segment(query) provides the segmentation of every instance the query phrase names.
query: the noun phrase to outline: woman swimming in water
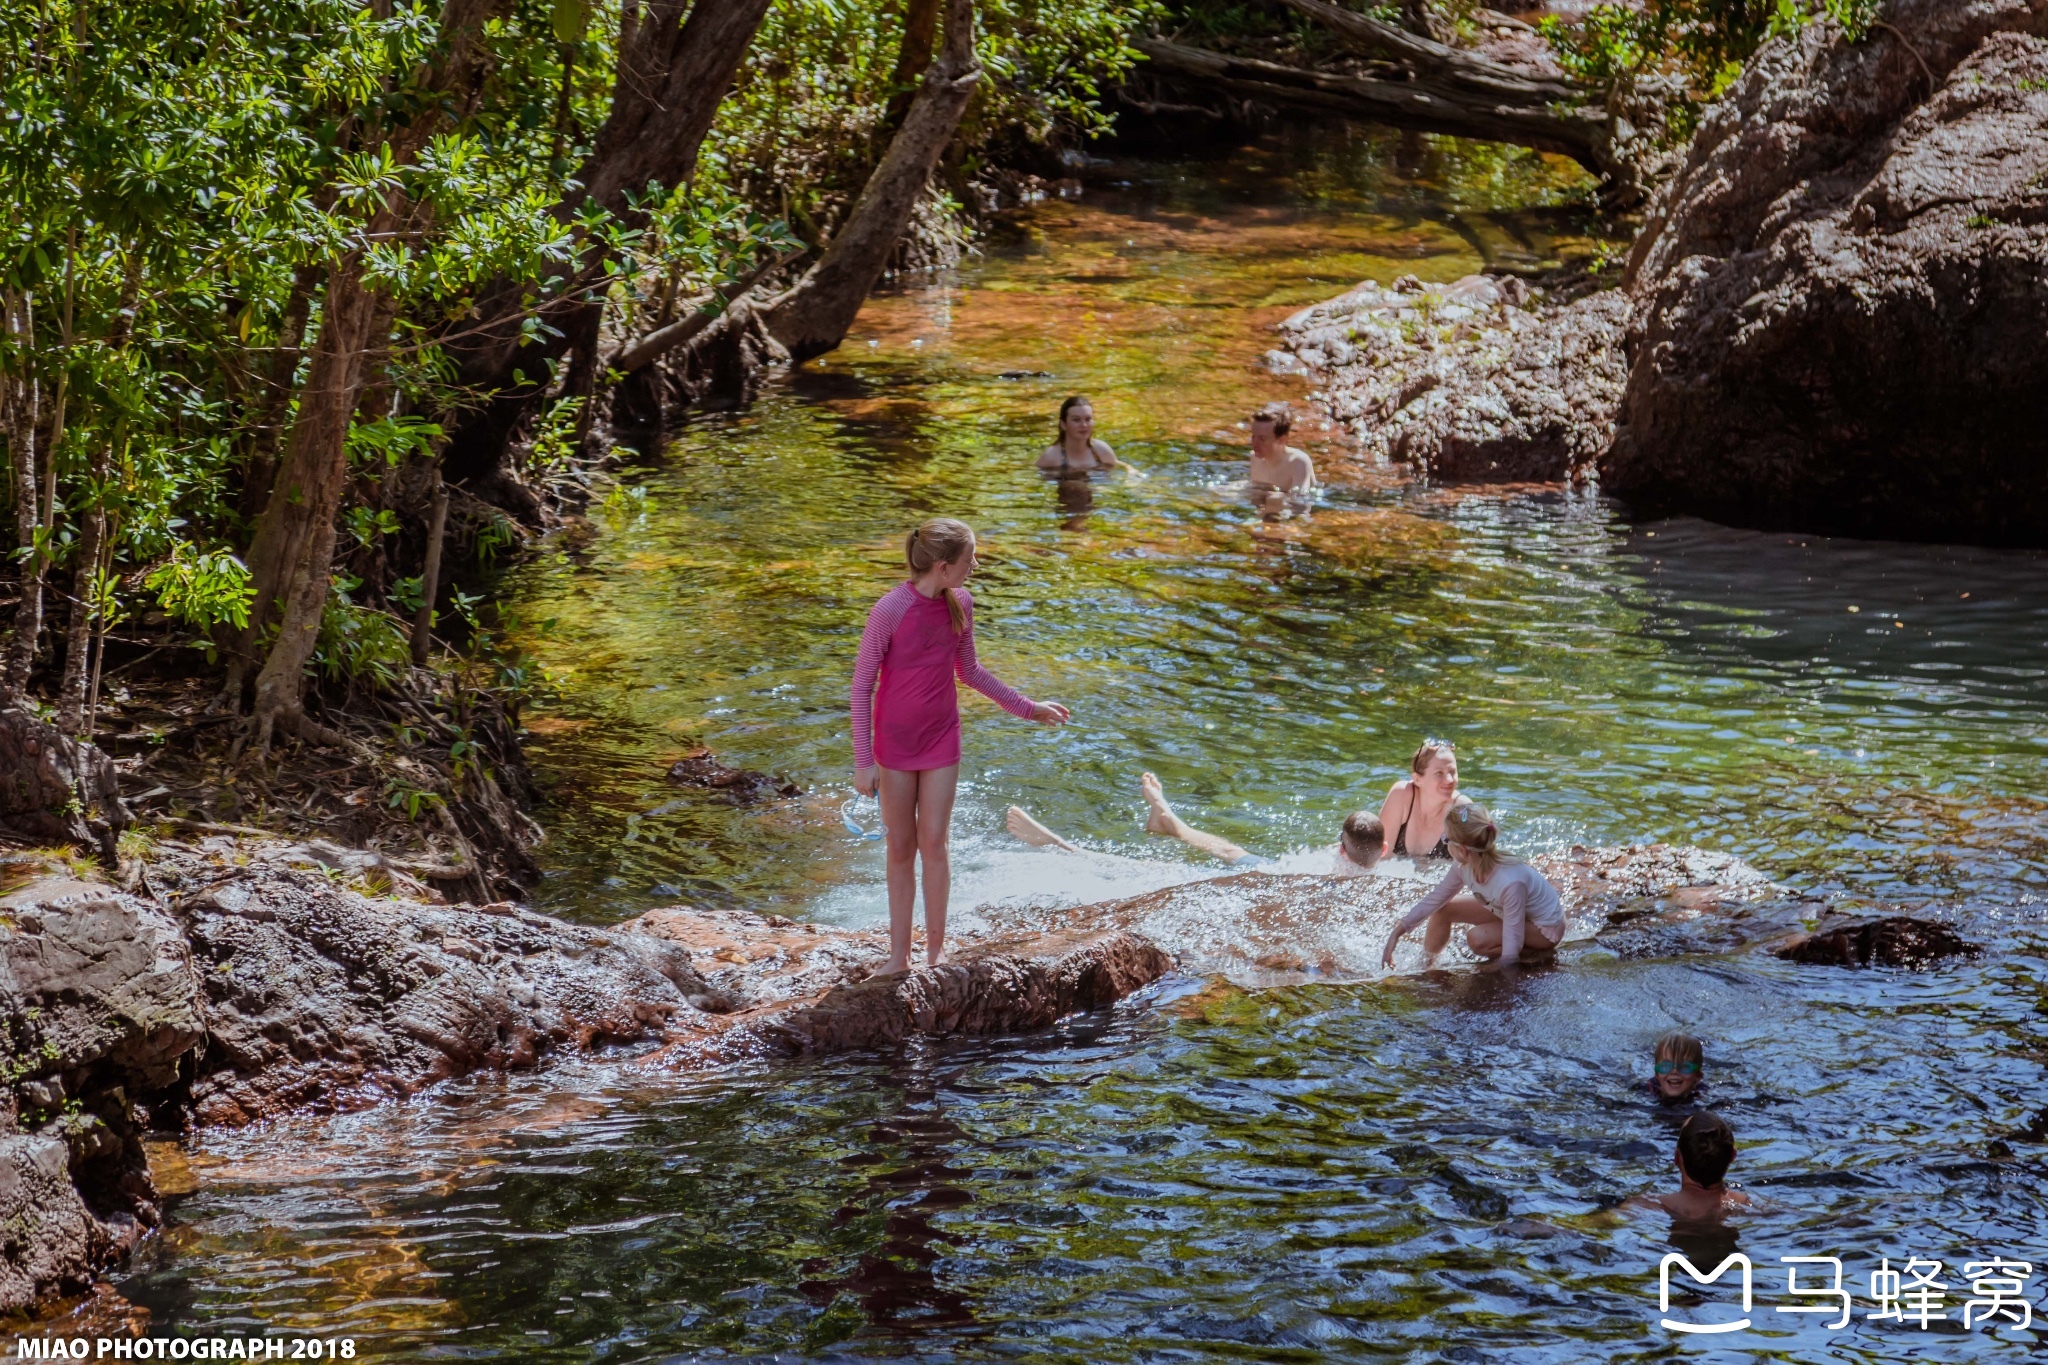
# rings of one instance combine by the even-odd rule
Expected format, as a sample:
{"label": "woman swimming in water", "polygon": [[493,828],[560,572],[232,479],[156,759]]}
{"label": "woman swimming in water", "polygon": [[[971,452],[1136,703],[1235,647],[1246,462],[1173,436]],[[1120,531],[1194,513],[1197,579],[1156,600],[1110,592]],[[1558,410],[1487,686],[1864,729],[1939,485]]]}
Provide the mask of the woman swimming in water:
{"label": "woman swimming in water", "polygon": [[1424,945],[1428,965],[1433,965],[1456,924],[1468,925],[1466,943],[1475,955],[1509,964],[1525,956],[1552,951],[1563,939],[1568,924],[1556,889],[1531,864],[1497,849],[1497,828],[1485,809],[1469,802],[1452,810],[1446,822],[1446,846],[1453,866],[1440,883],[1395,926],[1383,948],[1382,965],[1391,969],[1396,945],[1407,932],[1427,920]]}
{"label": "woman swimming in water", "polygon": [[891,949],[884,975],[908,970],[918,866],[922,862],[928,963],[936,966],[942,959],[950,884],[949,837],[962,751],[956,677],[1015,715],[1049,725],[1064,724],[1070,713],[1056,702],[1035,702],[1005,685],[978,662],[974,643],[972,598],[963,587],[976,565],[974,532],[961,521],[939,517],[909,534],[905,555],[910,579],[885,594],[869,612],[854,670],[850,701],[856,791],[878,796],[886,835],[886,873]]}
{"label": "woman swimming in water", "polygon": [[1045,448],[1037,460],[1037,468],[1063,478],[1121,467],[1114,451],[1107,443],[1093,438],[1094,416],[1091,403],[1087,398],[1078,395],[1067,398],[1061,405],[1058,422],[1058,437],[1055,443]]}
{"label": "woman swimming in water", "polygon": [[1450,858],[1445,838],[1446,818],[1453,808],[1470,803],[1458,790],[1458,772],[1454,744],[1431,736],[1416,750],[1411,760],[1411,775],[1392,785],[1380,811],[1382,825],[1389,833],[1384,856],[1410,858],[1419,863],[1428,859],[1443,860]]}

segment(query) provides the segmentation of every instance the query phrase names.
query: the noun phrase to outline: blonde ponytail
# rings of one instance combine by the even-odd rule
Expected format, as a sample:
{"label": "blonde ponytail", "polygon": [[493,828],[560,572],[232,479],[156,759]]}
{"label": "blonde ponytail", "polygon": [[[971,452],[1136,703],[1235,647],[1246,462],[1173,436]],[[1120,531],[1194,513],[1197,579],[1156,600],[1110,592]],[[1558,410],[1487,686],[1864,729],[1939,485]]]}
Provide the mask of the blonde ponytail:
{"label": "blonde ponytail", "polygon": [[1500,864],[1522,861],[1497,848],[1498,832],[1493,819],[1485,809],[1473,802],[1455,806],[1445,814],[1445,837],[1449,843],[1465,849],[1470,855],[1466,864],[1475,879],[1482,883],[1490,880]]}
{"label": "blonde ponytail", "polygon": [[[940,564],[949,565],[957,563],[963,554],[973,553],[975,534],[965,523],[953,518],[936,518],[926,522],[908,534],[905,548],[906,564],[913,581]],[[953,590],[945,589],[943,593],[951,627],[956,635],[966,628],[966,615]]]}

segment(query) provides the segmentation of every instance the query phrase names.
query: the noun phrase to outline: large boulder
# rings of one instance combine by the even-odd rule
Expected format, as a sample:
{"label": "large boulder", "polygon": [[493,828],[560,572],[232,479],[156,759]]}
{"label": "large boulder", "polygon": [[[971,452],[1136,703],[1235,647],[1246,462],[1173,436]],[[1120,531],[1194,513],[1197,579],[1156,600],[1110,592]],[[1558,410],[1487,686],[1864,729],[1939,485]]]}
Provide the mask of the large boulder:
{"label": "large boulder", "polygon": [[676,1016],[691,1014],[714,997],[684,948],[651,936],[575,926],[510,904],[450,908],[362,896],[306,873],[246,868],[182,898],[176,906],[202,968],[210,1029],[204,1065],[189,1089],[192,1112],[203,1123],[241,1124],[293,1111],[355,1108],[415,1093],[437,1081],[478,1069],[531,1066],[549,1051],[661,1036]]}
{"label": "large boulder", "polygon": [[72,843],[97,847],[109,863],[114,859],[117,836],[133,819],[120,796],[118,774],[111,757],[90,743],[77,740],[18,706],[0,707],[0,831],[52,843]]}
{"label": "large boulder", "polygon": [[1559,480],[1584,476],[1609,443],[1626,373],[1619,344],[1629,309],[1618,291],[1602,291],[1565,303],[1530,308],[1527,289],[1518,280],[1468,276],[1441,287],[1404,279],[1387,288],[1371,282],[1294,315],[1279,326],[1281,346],[1267,356],[1270,369],[1306,373],[1321,385],[1317,401],[1348,428],[1361,454],[1408,464],[1438,480],[1497,482]]}
{"label": "large boulder", "polygon": [[1981,543],[2048,543],[2048,105],[2048,0],[1892,0],[1865,38],[1852,43],[1829,21],[1767,45],[1703,121],[1679,171],[1656,197],[1629,263],[1628,377],[1614,445],[1601,464],[1603,485],[1636,501],[1749,525]]}
{"label": "large boulder", "polygon": [[47,1296],[83,1289],[95,1271],[126,1254],[159,1218],[159,1202],[150,1178],[134,1099],[172,1086],[205,1035],[205,1021],[198,979],[178,924],[159,908],[101,885],[45,876],[0,898],[0,1078],[0,1314],[19,1313]]}

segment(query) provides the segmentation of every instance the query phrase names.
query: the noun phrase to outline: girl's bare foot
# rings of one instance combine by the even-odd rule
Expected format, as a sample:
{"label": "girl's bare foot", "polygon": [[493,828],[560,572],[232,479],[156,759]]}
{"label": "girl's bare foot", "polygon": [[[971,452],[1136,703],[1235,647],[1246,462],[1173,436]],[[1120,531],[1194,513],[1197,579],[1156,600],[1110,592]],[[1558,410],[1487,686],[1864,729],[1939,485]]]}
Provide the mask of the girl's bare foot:
{"label": "girl's bare foot", "polygon": [[1163,786],[1157,776],[1148,771],[1141,774],[1141,793],[1151,809],[1145,827],[1149,833],[1171,837],[1177,836],[1179,821],[1164,797]]}
{"label": "girl's bare foot", "polygon": [[1076,852],[1075,846],[1047,829],[1021,808],[1013,805],[1007,809],[1005,819],[1006,830],[1014,837],[1030,845],[1040,847],[1052,846]]}
{"label": "girl's bare foot", "polygon": [[891,959],[880,969],[873,973],[873,978],[888,978],[904,976],[909,972],[908,962]]}

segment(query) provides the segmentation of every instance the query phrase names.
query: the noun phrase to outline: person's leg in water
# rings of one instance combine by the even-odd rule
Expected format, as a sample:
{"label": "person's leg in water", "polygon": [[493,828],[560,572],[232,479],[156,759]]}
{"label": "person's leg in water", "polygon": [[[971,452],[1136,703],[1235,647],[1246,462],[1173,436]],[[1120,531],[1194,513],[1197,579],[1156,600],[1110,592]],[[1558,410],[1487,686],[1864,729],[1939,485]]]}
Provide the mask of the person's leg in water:
{"label": "person's leg in water", "polygon": [[1020,807],[1013,805],[1006,810],[1005,824],[1008,831],[1012,836],[1027,844],[1037,847],[1056,847],[1066,851],[1081,852],[1077,846],[1054,833],[1038,822]]}
{"label": "person's leg in water", "polygon": [[1243,848],[1224,838],[1189,826],[1175,813],[1165,799],[1161,782],[1152,772],[1141,774],[1141,792],[1151,810],[1145,826],[1149,833],[1175,838],[1198,850],[1234,865],[1252,856]]}
{"label": "person's leg in water", "polygon": [[957,786],[958,765],[912,773],[883,768],[877,790],[886,834],[887,897],[889,905],[891,952],[883,974],[899,974],[908,970],[913,936],[913,920],[920,860],[923,865],[928,960],[936,964],[942,951],[950,882],[948,834]]}

